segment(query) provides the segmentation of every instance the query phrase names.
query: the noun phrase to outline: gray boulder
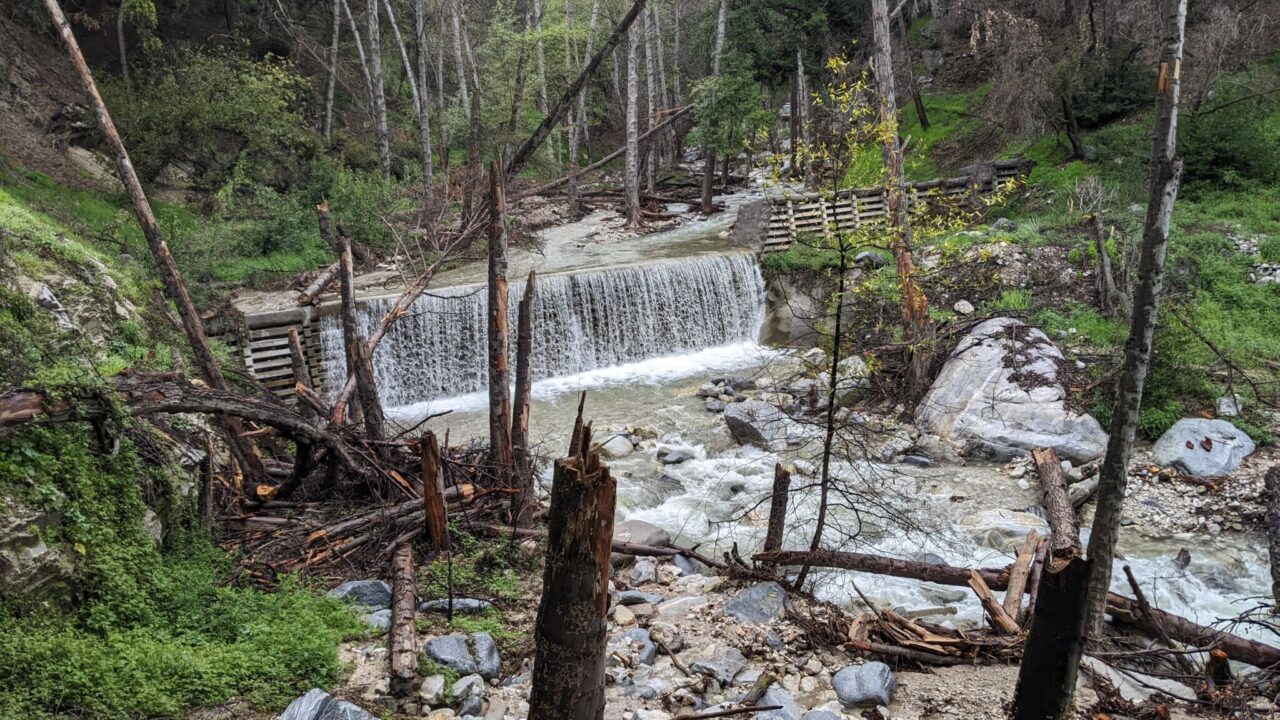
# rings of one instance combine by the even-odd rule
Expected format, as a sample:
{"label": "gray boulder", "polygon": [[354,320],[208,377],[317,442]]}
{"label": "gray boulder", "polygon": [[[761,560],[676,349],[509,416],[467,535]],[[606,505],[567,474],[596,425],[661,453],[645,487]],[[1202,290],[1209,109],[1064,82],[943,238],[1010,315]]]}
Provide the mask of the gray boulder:
{"label": "gray boulder", "polygon": [[607,458],[620,458],[629,455],[634,451],[634,447],[629,438],[623,435],[615,435],[600,445],[600,452]]}
{"label": "gray boulder", "polygon": [[770,706],[782,706],[778,709],[758,712],[754,716],[755,720],[800,720],[804,710],[784,688],[775,683],[769,687],[759,701],[759,705]]}
{"label": "gray boulder", "polygon": [[657,459],[662,463],[667,465],[678,464],[694,459],[696,456],[693,450],[687,447],[671,447],[663,446],[658,449],[657,454]]}
{"label": "gray boulder", "polygon": [[660,595],[640,591],[632,589],[627,589],[618,591],[617,604],[628,606],[637,605],[646,603],[655,605],[663,602],[664,598]]}
{"label": "gray boulder", "polygon": [[1242,414],[1243,410],[1243,403],[1239,395],[1231,395],[1218,398],[1216,405],[1216,415],[1219,417],[1236,417]]}
{"label": "gray boulder", "polygon": [[468,644],[466,636],[456,634],[431,639],[424,645],[423,652],[432,660],[456,671],[462,675],[472,675],[480,670]]}
{"label": "gray boulder", "polygon": [[669,544],[671,540],[669,533],[665,530],[651,523],[642,520],[630,519],[615,524],[614,531],[614,540],[641,545],[660,546]]}
{"label": "gray boulder", "polygon": [[688,664],[692,672],[713,678],[723,686],[729,685],[733,679],[746,665],[746,659],[736,648],[726,646],[714,649],[710,649],[701,657]]}
{"label": "gray boulder", "polygon": [[1065,404],[1066,393],[1058,378],[1059,366],[1065,359],[1044,333],[1012,318],[997,318],[980,323],[960,342],[915,413],[918,425],[943,439],[969,447],[973,453],[1003,460],[1025,454],[1035,447],[1053,447],[1061,457],[1080,465],[1104,455],[1108,435],[1091,415],[1073,413]]}
{"label": "gray boulder", "polygon": [[765,402],[755,399],[729,405],[725,410],[723,416],[733,438],[739,445],[756,444],[768,450],[776,441],[786,442],[787,437],[787,418],[781,410]]}
{"label": "gray boulder", "polygon": [[870,662],[860,665],[849,666],[837,672],[832,679],[833,686],[842,705],[847,709],[883,705],[889,705],[896,686],[896,678],[892,670],[882,662]]}
{"label": "gray boulder", "polygon": [[499,675],[501,667],[501,661],[497,645],[493,637],[485,632],[476,632],[471,635],[472,644],[480,675],[485,678],[492,679]]}
{"label": "gray boulder", "polygon": [[702,563],[683,554],[679,554],[672,557],[673,563],[681,570],[684,575],[690,575],[701,574],[705,568]]}
{"label": "gray boulder", "polygon": [[335,699],[328,693],[317,688],[313,688],[290,704],[276,720],[376,720],[375,716],[349,702]]}
{"label": "gray boulder", "polygon": [[392,613],[391,609],[383,609],[364,615],[363,619],[370,627],[383,632],[390,631],[392,624]]}
{"label": "gray boulder", "polygon": [[1012,232],[1016,231],[1018,227],[1015,222],[1007,218],[1002,217],[996,220],[991,226],[993,230],[1004,232]]}
{"label": "gray boulder", "polygon": [[859,267],[878,269],[884,267],[887,263],[885,256],[878,252],[868,250],[859,253],[854,259],[854,264]]}
{"label": "gray boulder", "polygon": [[642,665],[653,665],[657,654],[657,647],[650,635],[649,630],[639,628],[628,631],[610,640],[609,644],[615,650],[634,657],[636,662]]}
{"label": "gray boulder", "polygon": [[380,580],[357,580],[345,582],[328,592],[329,596],[376,610],[391,607],[391,589],[389,584]]}
{"label": "gray boulder", "polygon": [[759,583],[739,593],[724,605],[725,612],[743,623],[752,625],[764,623],[782,616],[787,604],[786,591],[776,582],[769,581]]}
{"label": "gray boulder", "polygon": [[1153,459],[1159,465],[1176,467],[1182,472],[1195,476],[1219,476],[1228,474],[1238,468],[1243,459],[1255,450],[1255,444],[1249,436],[1226,420],[1216,419],[1188,418],[1180,420],[1158,439],[1153,448]]}
{"label": "gray boulder", "polygon": [[[474,614],[483,612],[493,607],[491,602],[473,598],[453,598],[452,603],[452,609],[453,613]],[[419,606],[419,612],[434,612],[445,613],[449,611],[450,603],[449,598],[443,598],[422,602]]]}

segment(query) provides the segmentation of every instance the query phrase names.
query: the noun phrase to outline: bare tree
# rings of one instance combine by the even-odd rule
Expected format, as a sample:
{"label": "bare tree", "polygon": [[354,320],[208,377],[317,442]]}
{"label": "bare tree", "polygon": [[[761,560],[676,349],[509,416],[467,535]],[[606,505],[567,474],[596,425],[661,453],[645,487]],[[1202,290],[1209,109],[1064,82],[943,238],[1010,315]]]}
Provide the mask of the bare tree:
{"label": "bare tree", "polygon": [[626,100],[626,141],[625,176],[626,208],[629,227],[638,227],[640,222],[639,174],[638,163],[638,97],[638,51],[640,31],[633,26],[628,31],[627,77]]}
{"label": "bare tree", "polygon": [[[1085,637],[1099,634],[1111,576],[1114,555],[1127,486],[1129,461],[1141,407],[1141,400],[1150,363],[1171,220],[1182,171],[1182,160],[1175,155],[1181,70],[1187,0],[1163,0],[1164,36],[1156,92],[1156,111],[1149,199],[1131,321],[1107,450],[1100,472],[1097,505],[1089,543],[1086,571],[1069,584],[1085,586],[1072,594],[1081,601],[1079,609],[1065,608],[1068,622],[1056,635],[1068,637],[1066,642],[1034,630],[1030,635],[1015,697],[1015,718],[1022,720],[1068,717]],[[1042,681],[1046,676],[1061,680],[1055,688],[1046,689]]]}
{"label": "bare tree", "polygon": [[419,93],[417,97],[423,155],[424,189],[424,198],[427,203],[431,202],[433,175],[432,153],[430,127],[430,104],[428,88],[429,66],[429,52],[427,44],[427,17],[426,0],[416,0],[414,7],[415,11],[415,29],[417,48],[417,69]]}
{"label": "bare tree", "polygon": [[373,92],[373,111],[377,137],[380,168],[384,177],[391,177],[391,158],[384,78],[381,50],[381,32],[379,18],[380,14],[378,0],[368,0],[369,67],[371,85]]}
{"label": "bare tree", "polygon": [[328,56],[327,78],[323,127],[323,135],[326,145],[330,145],[332,141],[332,127],[334,100],[337,78],[337,63],[341,24],[341,0],[333,0],[332,7],[332,33]]}
{"label": "bare tree", "polygon": [[[711,210],[715,165],[715,154],[704,141],[702,151],[704,161],[701,202],[701,211],[708,214]],[[712,71],[714,77],[719,77],[720,73],[727,20],[727,13],[729,0],[720,0],[717,18],[716,33],[712,59]]]}
{"label": "bare tree", "polygon": [[462,11],[458,0],[453,0],[450,4],[450,9],[453,31],[452,35],[460,105],[464,108],[465,112],[470,113],[470,101],[462,45]]}
{"label": "bare tree", "polygon": [[[656,45],[652,20],[653,12],[649,7],[645,12],[644,37],[646,74],[645,129],[652,127],[657,110]],[[657,138],[653,138],[646,144],[645,163],[646,188],[649,193],[653,193],[656,189],[658,155],[656,149],[658,145]]]}

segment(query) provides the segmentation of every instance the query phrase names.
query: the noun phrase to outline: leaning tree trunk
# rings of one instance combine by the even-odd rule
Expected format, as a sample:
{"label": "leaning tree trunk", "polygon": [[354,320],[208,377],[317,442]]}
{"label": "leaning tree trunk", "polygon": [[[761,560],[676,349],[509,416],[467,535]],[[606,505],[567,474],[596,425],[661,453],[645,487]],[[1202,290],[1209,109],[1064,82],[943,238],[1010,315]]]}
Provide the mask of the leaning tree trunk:
{"label": "leaning tree trunk", "polygon": [[356,48],[361,70],[366,83],[367,90],[370,96],[370,104],[371,112],[375,101],[375,91],[368,59],[358,25],[347,0],[340,0],[352,32],[353,42]]}
{"label": "leaning tree trunk", "polygon": [[368,9],[369,57],[370,75],[373,91],[373,108],[377,137],[380,169],[384,177],[391,177],[391,168],[390,136],[388,125],[385,88],[381,48],[380,16],[378,0],[369,0]]}
{"label": "leaning tree trunk", "polygon": [[[45,0],[46,6],[75,66],[83,88],[93,107],[98,123],[113,152],[119,175],[129,197],[168,296],[175,304],[181,324],[203,379],[210,388],[225,391],[228,386],[205,334],[203,323],[159,227],[124,144],[101,97],[72,30],[57,0]],[[236,418],[227,418],[223,423],[232,455],[246,474],[251,487],[266,477],[252,440],[244,437],[242,423]]]}
{"label": "leaning tree trunk", "polygon": [[[1181,160],[1175,156],[1180,75],[1187,0],[1165,0],[1165,34],[1159,69],[1150,193],[1139,267],[1139,282],[1134,294],[1133,313],[1106,454],[1100,472],[1097,504],[1088,550],[1088,584],[1086,598],[1073,598],[1080,610],[1064,609],[1056,628],[1037,633],[1034,625],[1028,641],[1027,657],[1042,663],[1024,671],[1061,678],[1051,692],[1019,693],[1015,700],[1015,713],[1024,718],[1065,718],[1071,703],[1085,636],[1099,632],[1111,579],[1112,567],[1127,482],[1127,472],[1146,376],[1149,368],[1171,218],[1182,169]],[[1041,646],[1054,646],[1054,652],[1036,650]]]}
{"label": "leaning tree trunk", "polygon": [[507,277],[508,268],[505,191],[500,164],[495,160],[490,167],[490,222],[488,260],[488,340],[489,376],[490,461],[499,477],[505,478],[512,466],[511,436],[511,400],[509,392],[508,282]]}
{"label": "leaning tree trunk", "polygon": [[903,324],[911,355],[907,386],[908,394],[920,394],[925,388],[932,356],[929,348],[932,332],[927,299],[917,282],[913,257],[912,236],[908,213],[902,148],[898,137],[897,110],[887,0],[872,0],[873,27],[875,40],[874,74],[879,98],[879,112],[880,134],[883,139],[883,154],[886,171],[886,198],[891,225],[899,291],[901,296]]}
{"label": "leaning tree trunk", "polygon": [[535,626],[535,654],[528,720],[601,720],[604,710],[608,591],[616,492],[616,483],[592,446],[590,427],[582,425],[581,404],[569,456],[555,462],[549,512],[543,590]]}
{"label": "leaning tree trunk", "polygon": [[625,163],[625,187],[628,227],[638,227],[640,223],[638,136],[638,57],[639,31],[633,26],[628,33],[627,79],[626,96],[626,137],[627,149]]}
{"label": "leaning tree trunk", "polygon": [[[541,36],[543,24],[543,9],[540,0],[533,0],[535,43],[535,57],[538,87],[538,109],[545,118],[549,110],[546,75],[545,47]],[[547,142],[546,149],[548,162],[555,164],[557,155],[554,142]]]}

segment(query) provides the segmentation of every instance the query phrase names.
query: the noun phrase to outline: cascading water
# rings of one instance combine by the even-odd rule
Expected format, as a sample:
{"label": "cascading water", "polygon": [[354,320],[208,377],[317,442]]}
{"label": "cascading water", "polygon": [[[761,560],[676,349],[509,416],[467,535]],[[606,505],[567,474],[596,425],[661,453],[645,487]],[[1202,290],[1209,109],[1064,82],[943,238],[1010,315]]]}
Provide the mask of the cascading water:
{"label": "cascading water", "polygon": [[[538,278],[533,313],[533,374],[535,379],[563,376],[616,365],[756,339],[765,313],[764,283],[753,255],[735,252]],[[487,300],[484,284],[441,289],[421,298],[381,342],[374,356],[375,373],[384,406],[392,407],[476,391],[487,385]],[[346,372],[340,316],[332,314],[322,319],[321,339],[326,379],[343,378]],[[394,304],[395,296],[361,301],[357,307],[362,334],[367,334]],[[511,283],[509,290],[510,329],[514,335],[518,301],[525,287],[523,281]]]}

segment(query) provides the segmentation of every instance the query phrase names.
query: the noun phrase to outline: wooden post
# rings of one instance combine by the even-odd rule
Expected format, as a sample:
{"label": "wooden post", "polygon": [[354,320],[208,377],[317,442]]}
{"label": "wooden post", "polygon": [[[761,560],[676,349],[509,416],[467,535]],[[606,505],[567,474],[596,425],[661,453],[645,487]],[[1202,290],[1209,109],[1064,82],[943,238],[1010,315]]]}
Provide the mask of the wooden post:
{"label": "wooden post", "polygon": [[1280,606],[1280,464],[1275,464],[1264,474],[1265,489],[1267,500],[1266,524],[1269,542],[1270,569],[1272,581],[1272,592],[1277,605]]}
{"label": "wooden post", "polygon": [[[313,387],[300,340],[297,326],[290,326],[288,338],[292,370],[295,382],[295,388],[300,386],[306,390],[312,390]],[[310,405],[299,400],[298,405],[298,410],[303,417],[309,420],[315,420],[315,411]]]}
{"label": "wooden post", "polygon": [[430,549],[435,552],[446,552],[449,548],[448,522],[446,505],[444,497],[440,458],[440,450],[435,433],[427,432],[421,439],[422,476],[421,480],[425,525],[425,533]]}
{"label": "wooden post", "polygon": [[508,271],[505,184],[499,163],[495,160],[490,167],[490,221],[488,259],[488,346],[489,374],[490,462],[502,478],[510,471],[512,462],[511,439],[511,403],[509,385],[508,289],[507,276]]}
{"label": "wooden post", "polygon": [[416,623],[417,596],[416,579],[411,540],[398,543],[392,559],[393,594],[392,599],[392,628],[389,635],[390,677],[391,696],[403,702],[416,696],[419,645],[417,640]]}
{"label": "wooden post", "polygon": [[775,551],[781,549],[789,497],[789,490],[791,475],[780,463],[776,463],[767,532],[763,548],[765,552]]}
{"label": "wooden post", "polygon": [[608,591],[616,490],[615,482],[591,444],[591,426],[583,426],[581,411],[576,422],[571,455],[556,461],[549,514],[546,558],[542,595],[535,627],[535,654],[528,720],[601,720],[604,710]]}
{"label": "wooden post", "polygon": [[[201,319],[174,259],[162,234],[127,151],[102,98],[70,26],[57,0],[45,0],[46,6],[73,62],[101,129],[113,152],[119,176],[129,197],[169,299],[173,301],[202,378],[210,388],[225,391],[228,387],[206,337]],[[243,436],[243,424],[238,418],[224,417],[222,423],[232,456],[246,474],[252,487],[267,477],[252,441]]]}
{"label": "wooden post", "polygon": [[[1042,573],[1032,617],[1029,639],[1025,647],[1016,688],[1013,720],[1041,720],[1065,717],[1071,705],[1072,693],[1062,693],[1063,686],[1074,687],[1079,664],[1061,663],[1060,656],[1074,644],[1081,645],[1075,651],[1077,659],[1083,648],[1083,636],[1077,631],[1084,623],[1085,599],[1090,568],[1088,561],[1077,555],[1055,570],[1047,560]],[[1035,699],[1018,702],[1019,698]]]}
{"label": "wooden post", "polygon": [[511,441],[515,475],[519,493],[512,498],[514,516],[520,525],[528,525],[532,519],[534,496],[533,477],[528,445],[529,405],[531,392],[532,308],[536,290],[536,273],[531,270],[528,276],[522,298],[519,303],[517,317],[516,365],[514,398],[512,416]]}

